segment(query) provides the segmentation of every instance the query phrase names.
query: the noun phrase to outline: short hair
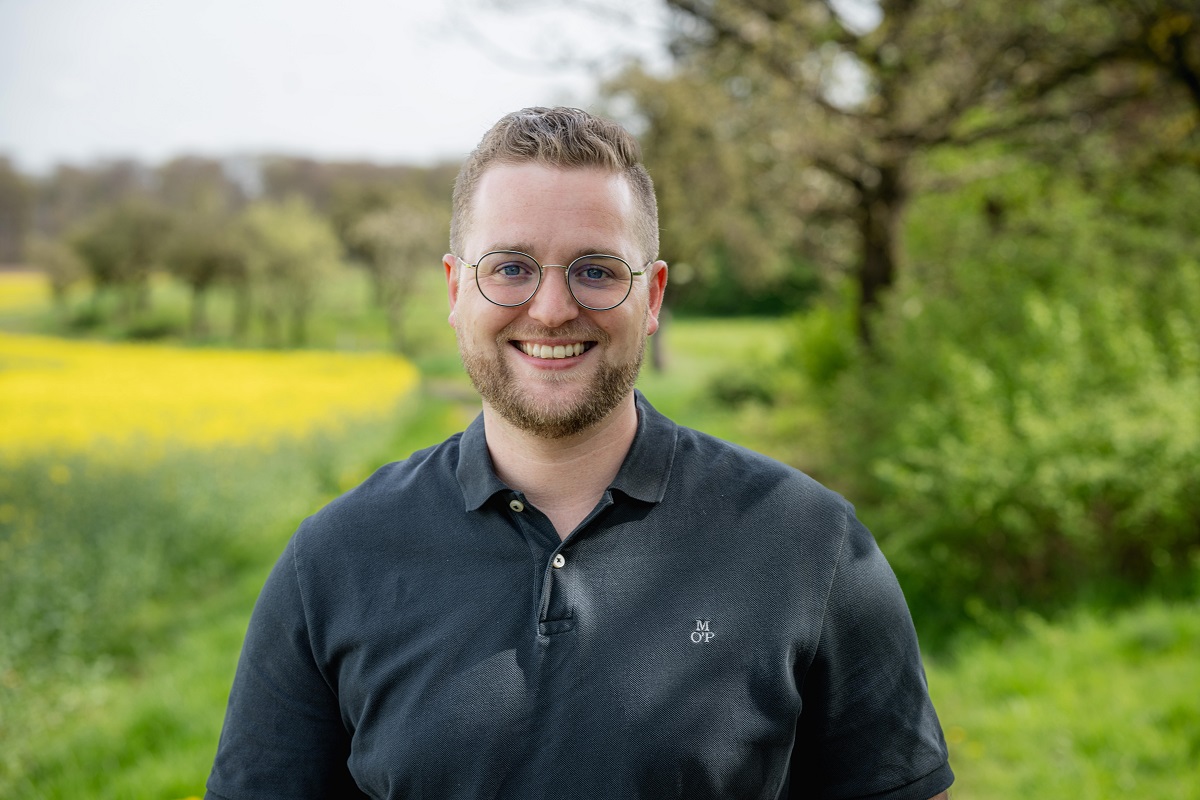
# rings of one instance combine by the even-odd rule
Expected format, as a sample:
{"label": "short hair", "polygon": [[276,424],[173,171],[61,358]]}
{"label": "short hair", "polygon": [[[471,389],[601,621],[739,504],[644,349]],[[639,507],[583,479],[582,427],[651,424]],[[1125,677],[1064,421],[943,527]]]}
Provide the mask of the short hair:
{"label": "short hair", "polygon": [[489,130],[461,167],[454,184],[450,233],[451,250],[457,255],[475,257],[480,254],[463,254],[462,247],[470,221],[471,205],[481,177],[488,168],[497,164],[534,164],[563,169],[596,168],[623,175],[630,185],[639,211],[636,236],[646,263],[657,257],[659,242],[657,209],[652,180],[641,162],[640,148],[634,137],[618,124],[576,108],[560,107],[553,108],[531,107],[505,115]]}

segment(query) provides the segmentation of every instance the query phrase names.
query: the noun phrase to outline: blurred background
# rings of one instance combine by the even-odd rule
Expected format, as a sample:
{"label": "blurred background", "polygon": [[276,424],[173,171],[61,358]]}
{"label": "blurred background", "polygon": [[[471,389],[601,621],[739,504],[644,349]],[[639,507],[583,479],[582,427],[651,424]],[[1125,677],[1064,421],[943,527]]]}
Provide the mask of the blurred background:
{"label": "blurred background", "polygon": [[669,416],[794,464],[851,498],[896,570],[911,605],[963,798],[1200,798],[1200,98],[1200,5],[1194,0],[604,0],[567,4],[530,0],[162,4],[143,0],[0,0],[0,798],[184,798],[202,795],[247,617],[266,573],[300,519],[384,464],[459,431],[479,411],[449,330],[440,258],[447,247],[450,189],[459,163],[496,118],[526,105],[577,105],[618,119],[638,135],[659,196],[663,258],[671,264],[667,317],[639,386]]}

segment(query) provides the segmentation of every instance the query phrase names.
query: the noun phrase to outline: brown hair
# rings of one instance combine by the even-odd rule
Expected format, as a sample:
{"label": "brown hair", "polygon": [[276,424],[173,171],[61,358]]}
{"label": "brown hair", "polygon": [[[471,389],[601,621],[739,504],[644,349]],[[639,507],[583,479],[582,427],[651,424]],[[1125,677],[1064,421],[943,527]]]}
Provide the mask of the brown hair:
{"label": "brown hair", "polygon": [[556,168],[597,168],[624,175],[628,181],[641,212],[638,222],[637,238],[647,262],[657,257],[658,247],[657,207],[651,178],[641,163],[639,146],[634,138],[618,124],[575,108],[558,108],[531,107],[506,115],[489,130],[462,166],[454,184],[450,233],[451,249],[456,255],[474,257],[480,254],[464,254],[461,249],[470,221],[470,207],[481,176],[492,165],[533,163]]}

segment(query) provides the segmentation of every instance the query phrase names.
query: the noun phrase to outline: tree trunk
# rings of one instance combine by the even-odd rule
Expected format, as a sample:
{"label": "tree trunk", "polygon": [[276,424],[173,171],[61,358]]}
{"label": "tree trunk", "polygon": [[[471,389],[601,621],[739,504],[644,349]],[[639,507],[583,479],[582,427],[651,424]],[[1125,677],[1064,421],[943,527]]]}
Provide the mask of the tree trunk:
{"label": "tree trunk", "polygon": [[248,282],[240,281],[233,285],[234,301],[232,328],[233,339],[240,342],[245,342],[249,334],[252,312],[252,304]]}
{"label": "tree trunk", "polygon": [[201,284],[193,284],[191,297],[189,329],[193,338],[207,336],[209,328],[207,316],[207,285]]}
{"label": "tree trunk", "polygon": [[294,348],[299,348],[303,347],[307,344],[308,336],[308,309],[301,305],[296,305],[291,309],[290,318],[290,327],[289,338],[290,346]]}
{"label": "tree trunk", "polygon": [[879,168],[879,182],[861,188],[862,196],[858,218],[861,251],[858,275],[859,289],[858,328],[860,339],[866,346],[871,344],[870,318],[878,309],[882,294],[895,283],[901,249],[901,229],[908,196],[904,165],[891,165]]}

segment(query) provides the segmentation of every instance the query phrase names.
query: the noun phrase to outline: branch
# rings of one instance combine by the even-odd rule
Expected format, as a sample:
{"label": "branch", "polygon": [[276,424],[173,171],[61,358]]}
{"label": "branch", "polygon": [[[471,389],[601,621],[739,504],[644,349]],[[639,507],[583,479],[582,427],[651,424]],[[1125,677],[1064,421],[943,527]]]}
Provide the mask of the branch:
{"label": "branch", "polygon": [[[768,33],[763,37],[769,39],[766,45],[761,44],[761,39],[747,33],[746,26],[740,26],[729,20],[720,18],[703,0],[666,0],[669,6],[690,15],[708,26],[718,41],[728,42],[746,54],[752,56],[772,74],[788,83],[796,83],[792,60],[781,57],[774,46],[774,38]],[[834,117],[859,123],[863,120],[860,115],[838,107],[822,97],[819,90],[814,90],[808,98],[823,111]],[[759,13],[756,8],[753,13]]]}
{"label": "branch", "polygon": [[969,133],[956,136],[947,135],[929,144],[934,145],[944,144],[962,147],[966,147],[992,139],[1008,136],[1037,125],[1061,124],[1069,122],[1079,114],[1100,115],[1131,101],[1148,97],[1146,92],[1135,90],[1101,97],[1095,103],[1082,106],[1076,106],[1060,111],[1025,114],[1005,122],[982,127]]}
{"label": "branch", "polygon": [[842,181],[856,191],[861,193],[867,188],[861,176],[843,167],[824,155],[815,154],[809,157],[810,162],[813,166]]}

